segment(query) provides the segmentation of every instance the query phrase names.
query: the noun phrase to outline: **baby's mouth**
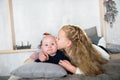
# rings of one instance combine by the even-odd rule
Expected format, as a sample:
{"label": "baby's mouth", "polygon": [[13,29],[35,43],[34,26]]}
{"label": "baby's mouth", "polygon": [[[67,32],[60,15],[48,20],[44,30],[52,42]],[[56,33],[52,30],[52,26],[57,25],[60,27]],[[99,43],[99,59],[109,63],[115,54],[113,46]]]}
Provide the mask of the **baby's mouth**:
{"label": "baby's mouth", "polygon": [[46,51],[48,52],[52,52],[54,50],[51,49],[49,50]]}

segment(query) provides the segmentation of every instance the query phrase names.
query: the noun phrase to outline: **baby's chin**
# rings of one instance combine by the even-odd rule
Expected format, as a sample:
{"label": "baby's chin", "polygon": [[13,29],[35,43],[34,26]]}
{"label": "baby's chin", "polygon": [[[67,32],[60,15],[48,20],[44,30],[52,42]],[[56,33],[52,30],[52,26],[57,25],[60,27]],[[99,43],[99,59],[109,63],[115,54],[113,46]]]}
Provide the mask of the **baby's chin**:
{"label": "baby's chin", "polygon": [[55,56],[57,54],[55,53],[48,53],[49,56]]}

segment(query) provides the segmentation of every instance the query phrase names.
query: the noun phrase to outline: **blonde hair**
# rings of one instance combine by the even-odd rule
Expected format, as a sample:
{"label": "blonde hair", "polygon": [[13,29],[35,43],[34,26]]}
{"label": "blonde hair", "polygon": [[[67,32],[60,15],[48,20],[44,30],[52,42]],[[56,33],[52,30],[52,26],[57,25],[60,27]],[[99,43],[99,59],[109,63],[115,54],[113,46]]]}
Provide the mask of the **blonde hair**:
{"label": "blonde hair", "polygon": [[66,25],[62,27],[61,30],[63,30],[65,32],[66,36],[70,41],[71,39],[72,44],[69,48],[69,50],[67,50],[68,54],[70,54],[69,56],[73,65],[80,68],[86,75],[94,75],[92,76],[104,73],[104,70],[102,68],[102,64],[105,64],[107,61],[104,59],[103,58],[92,45],[91,41],[90,40],[84,31],[84,29],[83,31],[80,27],[72,25]]}

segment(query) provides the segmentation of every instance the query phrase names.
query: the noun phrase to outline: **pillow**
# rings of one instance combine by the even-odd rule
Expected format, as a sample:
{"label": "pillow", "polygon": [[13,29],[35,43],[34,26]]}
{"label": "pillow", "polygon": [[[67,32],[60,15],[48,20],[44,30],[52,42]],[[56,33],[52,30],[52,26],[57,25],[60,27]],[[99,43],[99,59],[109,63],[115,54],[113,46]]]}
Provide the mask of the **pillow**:
{"label": "pillow", "polygon": [[62,77],[68,74],[67,73],[64,69],[65,68],[63,68],[59,65],[50,63],[46,63],[38,62],[40,63],[30,62],[32,63],[28,63],[23,65],[16,69],[11,72],[12,75],[15,76],[21,77],[24,78],[42,78],[40,77],[45,78],[60,77]]}
{"label": "pillow", "polygon": [[85,30],[85,31],[87,35],[90,39],[92,42],[92,43],[97,45],[99,40],[101,37],[98,37],[96,26],[86,29]]}

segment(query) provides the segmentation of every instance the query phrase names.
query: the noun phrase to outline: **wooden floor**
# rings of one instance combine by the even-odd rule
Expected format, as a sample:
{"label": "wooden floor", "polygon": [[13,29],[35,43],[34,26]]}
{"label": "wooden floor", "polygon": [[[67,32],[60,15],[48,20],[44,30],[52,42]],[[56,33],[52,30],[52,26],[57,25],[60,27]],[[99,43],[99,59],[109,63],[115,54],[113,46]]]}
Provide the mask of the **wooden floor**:
{"label": "wooden floor", "polygon": [[120,59],[120,53],[116,53],[112,54],[109,55],[111,55],[111,59]]}

